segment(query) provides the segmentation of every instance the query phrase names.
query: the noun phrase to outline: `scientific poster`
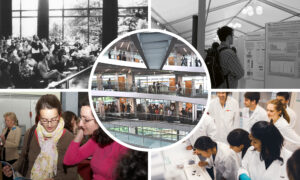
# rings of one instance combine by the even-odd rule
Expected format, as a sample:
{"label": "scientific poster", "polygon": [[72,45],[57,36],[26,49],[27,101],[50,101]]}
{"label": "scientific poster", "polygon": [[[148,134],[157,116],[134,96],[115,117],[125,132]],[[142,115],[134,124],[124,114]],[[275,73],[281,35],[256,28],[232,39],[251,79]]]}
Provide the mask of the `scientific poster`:
{"label": "scientific poster", "polygon": [[299,78],[300,76],[300,21],[291,21],[287,22],[272,23],[266,24],[266,57],[268,69],[267,73],[270,75],[275,75],[288,77]]}
{"label": "scientific poster", "polygon": [[245,77],[250,79],[257,80],[264,80],[264,72],[265,52],[265,38],[264,34],[260,33],[255,33],[257,34],[250,34],[245,38],[245,42],[244,47],[245,45],[244,59]]}

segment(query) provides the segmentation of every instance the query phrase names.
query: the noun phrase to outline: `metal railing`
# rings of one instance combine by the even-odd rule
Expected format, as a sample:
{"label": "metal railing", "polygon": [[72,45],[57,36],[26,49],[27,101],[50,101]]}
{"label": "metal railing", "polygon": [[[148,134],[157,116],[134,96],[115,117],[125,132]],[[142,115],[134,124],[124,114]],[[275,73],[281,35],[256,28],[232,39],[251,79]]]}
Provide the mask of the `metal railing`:
{"label": "metal railing", "polygon": [[186,97],[192,97],[207,98],[208,96],[208,91],[201,89],[191,88],[171,86],[167,86],[162,84],[157,86],[158,85],[146,85],[148,84],[140,85],[132,83],[114,82],[110,82],[106,81],[101,84],[101,89],[98,89],[98,87],[95,87],[95,83],[93,89],[104,90],[109,90],[125,92],[137,92],[142,93],[157,94],[161,94],[174,95]]}
{"label": "metal railing", "polygon": [[66,89],[69,89],[70,85],[70,80],[74,79],[74,78],[79,76],[88,71],[92,69],[93,66],[90,66],[80,71],[75,73],[75,74],[70,75],[64,79],[61,80],[56,82],[51,82],[46,89],[48,89],[57,88],[57,87],[62,85],[64,84]]}

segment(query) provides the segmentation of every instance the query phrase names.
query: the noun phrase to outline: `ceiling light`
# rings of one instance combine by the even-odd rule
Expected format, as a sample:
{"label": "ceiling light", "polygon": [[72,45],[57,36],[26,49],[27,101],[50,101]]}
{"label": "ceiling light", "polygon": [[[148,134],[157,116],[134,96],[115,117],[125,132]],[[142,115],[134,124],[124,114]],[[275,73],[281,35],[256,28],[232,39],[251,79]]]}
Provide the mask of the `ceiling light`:
{"label": "ceiling light", "polygon": [[249,15],[247,16],[253,16],[254,14],[253,8],[252,10],[249,10],[247,14]]}
{"label": "ceiling light", "polygon": [[229,23],[228,25],[229,27],[233,27],[233,23]]}
{"label": "ceiling light", "polygon": [[247,8],[245,8],[242,10],[242,14],[245,14],[243,15],[247,14]]}
{"label": "ceiling light", "polygon": [[257,6],[256,9],[256,14],[258,15],[262,15],[263,13],[263,7],[261,6]]}

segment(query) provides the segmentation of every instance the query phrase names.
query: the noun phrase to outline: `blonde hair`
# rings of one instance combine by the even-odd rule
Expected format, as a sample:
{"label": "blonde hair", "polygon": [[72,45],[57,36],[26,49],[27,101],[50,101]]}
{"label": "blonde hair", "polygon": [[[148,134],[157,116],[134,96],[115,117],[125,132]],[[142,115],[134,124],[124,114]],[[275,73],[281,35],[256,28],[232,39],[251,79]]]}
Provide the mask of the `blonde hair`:
{"label": "blonde hair", "polygon": [[274,99],[272,101],[271,99],[268,103],[268,104],[272,104],[276,106],[275,107],[276,111],[281,111],[280,117],[281,116],[285,117],[283,118],[286,119],[287,122],[290,123],[290,118],[286,110],[286,106],[282,103],[281,102],[280,100]]}
{"label": "blonde hair", "polygon": [[4,118],[9,117],[13,120],[15,125],[18,125],[18,120],[16,114],[13,112],[6,112],[3,116]]}

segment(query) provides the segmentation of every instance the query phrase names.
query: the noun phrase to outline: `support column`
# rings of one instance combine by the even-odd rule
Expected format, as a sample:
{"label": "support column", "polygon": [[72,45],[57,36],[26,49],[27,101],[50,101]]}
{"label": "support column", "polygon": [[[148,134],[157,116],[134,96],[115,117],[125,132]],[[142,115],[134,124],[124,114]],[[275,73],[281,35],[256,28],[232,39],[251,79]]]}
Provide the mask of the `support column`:
{"label": "support column", "polygon": [[37,30],[37,34],[40,39],[44,38],[49,39],[49,0],[39,0],[38,9],[38,15]]}
{"label": "support column", "polygon": [[98,74],[97,77],[97,89],[99,90],[103,90],[102,78],[102,74]]}
{"label": "support column", "polygon": [[118,0],[103,0],[103,24],[102,29],[103,27],[102,42],[102,49],[104,48],[112,41],[118,36]]}
{"label": "support column", "polygon": [[193,19],[192,30],[192,44],[195,49],[197,49],[197,42],[198,26],[198,17],[197,15],[193,15]]}
{"label": "support column", "polygon": [[206,1],[202,0],[198,0],[198,25],[197,32],[198,30],[197,37],[197,50],[200,54],[203,58],[204,57],[205,39],[205,35],[206,17]]}
{"label": "support column", "polygon": [[12,34],[12,0],[0,0],[0,38],[5,37],[5,39],[8,39]]}

